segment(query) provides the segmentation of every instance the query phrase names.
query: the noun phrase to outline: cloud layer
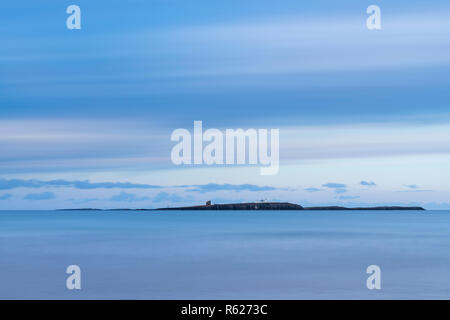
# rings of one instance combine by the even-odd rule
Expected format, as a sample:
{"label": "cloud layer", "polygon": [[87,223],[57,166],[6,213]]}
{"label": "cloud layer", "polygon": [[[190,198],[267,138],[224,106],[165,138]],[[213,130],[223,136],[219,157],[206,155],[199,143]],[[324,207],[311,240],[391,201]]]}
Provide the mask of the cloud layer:
{"label": "cloud layer", "polygon": [[87,180],[83,181],[70,181],[61,179],[57,180],[52,180],[46,181],[30,179],[31,180],[15,179],[0,179],[0,190],[8,190],[18,188],[38,188],[53,187],[60,188],[58,187],[71,188],[82,189],[86,190],[103,188],[108,189],[118,188],[125,189],[155,189],[162,188],[162,186],[145,184],[138,184],[126,182],[91,182]]}
{"label": "cloud layer", "polygon": [[24,200],[31,200],[35,201],[44,200],[48,200],[55,199],[56,197],[54,193],[50,192],[45,192],[43,193],[33,193],[27,194],[24,198]]}

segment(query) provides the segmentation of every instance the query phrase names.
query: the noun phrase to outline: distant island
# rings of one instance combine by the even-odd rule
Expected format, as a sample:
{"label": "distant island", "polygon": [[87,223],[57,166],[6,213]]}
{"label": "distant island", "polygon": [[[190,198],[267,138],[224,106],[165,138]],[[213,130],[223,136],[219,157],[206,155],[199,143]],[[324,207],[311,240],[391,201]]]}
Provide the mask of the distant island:
{"label": "distant island", "polygon": [[355,207],[351,208],[339,206],[320,206],[318,207],[307,207],[303,209],[308,210],[427,210],[422,207],[416,206],[409,207],[407,206],[387,206],[365,207]]}
{"label": "distant island", "polygon": [[265,201],[257,202],[236,203],[220,204],[211,204],[211,201],[207,201],[204,205],[191,206],[187,207],[171,207],[152,209],[131,209],[127,208],[115,209],[97,209],[91,208],[69,209],[61,209],[57,211],[152,211],[175,210],[229,210],[233,211],[240,210],[273,210],[277,211],[288,210],[343,210],[426,210],[421,207],[384,206],[374,207],[361,207],[351,208],[336,206],[310,207],[304,207],[295,203],[283,202],[263,202]]}
{"label": "distant island", "polygon": [[339,206],[328,206],[308,207],[304,207],[300,205],[286,202],[263,202],[243,203],[221,204],[213,204],[209,201],[204,205],[191,206],[185,207],[181,207],[159,208],[154,210],[425,210],[424,208],[420,207],[387,206],[365,207],[360,207],[350,208]]}
{"label": "distant island", "polygon": [[301,205],[284,202],[263,202],[243,203],[221,204],[211,204],[209,200],[205,205],[191,206],[185,207],[163,208],[159,208],[155,210],[305,210]]}
{"label": "distant island", "polygon": [[153,211],[176,210],[188,210],[192,211],[199,210],[229,210],[233,211],[242,210],[273,210],[277,211],[290,210],[325,210],[329,211],[349,210],[413,210],[425,210],[424,208],[417,206],[386,206],[364,207],[355,207],[351,208],[339,206],[326,206],[304,207],[300,205],[287,202],[260,202],[242,203],[220,204],[211,204],[211,201],[207,201],[205,205],[201,205],[181,207],[169,207],[153,209],[132,209],[128,208],[114,209],[97,209],[91,208],[69,209],[62,209],[58,211]]}

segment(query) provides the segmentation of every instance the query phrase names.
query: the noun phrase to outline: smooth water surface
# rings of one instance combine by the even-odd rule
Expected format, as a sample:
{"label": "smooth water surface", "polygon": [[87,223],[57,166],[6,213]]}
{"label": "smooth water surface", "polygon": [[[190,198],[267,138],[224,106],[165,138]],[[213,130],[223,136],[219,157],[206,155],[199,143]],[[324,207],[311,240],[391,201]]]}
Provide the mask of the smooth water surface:
{"label": "smooth water surface", "polygon": [[[219,211],[173,211],[167,212],[97,211],[0,211],[0,299],[263,299],[335,299],[450,298],[450,211]],[[81,266],[82,275],[82,290],[68,290],[66,286],[66,267],[73,264]],[[366,285],[368,265],[378,265],[381,269],[381,290],[368,290]]]}

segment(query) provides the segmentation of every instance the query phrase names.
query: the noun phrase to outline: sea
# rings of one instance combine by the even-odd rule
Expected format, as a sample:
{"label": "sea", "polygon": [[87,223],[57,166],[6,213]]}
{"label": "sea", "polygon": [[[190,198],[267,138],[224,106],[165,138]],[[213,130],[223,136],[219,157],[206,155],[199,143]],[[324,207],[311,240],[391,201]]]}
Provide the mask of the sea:
{"label": "sea", "polygon": [[[0,211],[0,299],[450,299],[450,211]],[[78,266],[80,289],[68,289],[67,279],[73,275],[66,271],[72,265]],[[378,266],[379,289],[368,286],[368,278],[374,275],[368,266]]]}

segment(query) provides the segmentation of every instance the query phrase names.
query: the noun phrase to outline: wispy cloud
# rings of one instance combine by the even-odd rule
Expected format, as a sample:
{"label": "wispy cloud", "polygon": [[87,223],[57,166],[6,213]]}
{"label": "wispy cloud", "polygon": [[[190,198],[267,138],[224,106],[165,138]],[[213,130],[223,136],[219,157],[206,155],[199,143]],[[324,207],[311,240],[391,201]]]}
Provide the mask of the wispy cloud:
{"label": "wispy cloud", "polygon": [[361,180],[360,185],[365,186],[372,187],[376,186],[376,183],[375,183],[371,181],[362,181]]}
{"label": "wispy cloud", "polygon": [[50,200],[56,198],[55,194],[51,192],[45,192],[43,193],[36,193],[28,194],[23,198],[26,200]]}
{"label": "wispy cloud", "polygon": [[150,198],[146,196],[140,197],[138,195],[130,193],[122,192],[120,194],[112,196],[109,200],[111,201],[124,202],[130,202],[141,201],[150,200]]}
{"label": "wispy cloud", "polygon": [[321,159],[367,157],[392,156],[401,155],[450,153],[450,139],[448,133],[450,129],[450,122],[426,124],[386,122],[384,123],[359,123],[351,125],[346,124],[340,125],[311,125],[281,128],[283,133],[284,141],[282,152],[285,160],[298,159]]}
{"label": "wispy cloud", "polygon": [[30,188],[59,187],[82,189],[97,189],[101,188],[110,189],[116,188],[125,189],[157,189],[162,188],[162,186],[145,184],[138,184],[126,182],[90,182],[89,180],[81,181],[72,181],[60,179],[58,180],[51,180],[47,181],[31,179],[30,180],[16,179],[0,179],[0,190],[6,190],[18,188]]}
{"label": "wispy cloud", "polygon": [[339,196],[338,199],[343,200],[352,200],[360,198],[360,196]]}
{"label": "wispy cloud", "polygon": [[[173,147],[166,135],[171,132],[153,125],[146,127],[139,121],[116,121],[101,123],[99,131],[87,128],[92,120],[80,121],[74,124],[66,119],[60,119],[69,129],[60,127],[59,121],[41,120],[27,121],[9,120],[0,121],[0,170],[7,173],[13,170],[29,170],[53,172],[63,170],[121,168],[125,167],[146,168],[172,167],[169,150]],[[346,124],[281,126],[279,131],[283,133],[283,141],[280,152],[284,163],[312,159],[329,159],[388,156],[419,154],[442,154],[450,152],[450,139],[448,133],[450,129],[450,122],[432,122],[427,124],[403,123],[368,123]],[[120,129],[113,133],[109,132],[111,127]],[[5,182],[0,180],[0,186]]]}
{"label": "wispy cloud", "polygon": [[[383,37],[377,37],[370,33],[361,22],[361,16],[322,17],[314,19],[306,19],[302,17],[287,17],[283,19],[190,27],[168,30],[160,30],[154,41],[163,41],[165,46],[171,47],[182,43],[180,55],[185,50],[189,50],[189,59],[185,61],[184,72],[191,74],[241,74],[264,73],[285,73],[332,70],[356,70],[422,64],[449,63],[448,51],[447,38],[450,26],[448,15],[441,14],[430,17],[417,14],[406,14],[391,17],[383,21]],[[418,48],[417,43],[427,44]],[[229,50],[229,48],[239,48],[239,50]],[[195,58],[197,63],[192,63]]]}
{"label": "wispy cloud", "polygon": [[303,189],[308,192],[316,192],[323,191],[322,189],[311,187]]}
{"label": "wispy cloud", "polygon": [[72,202],[75,204],[80,204],[92,202],[101,200],[103,199],[95,198],[83,198],[77,199],[71,198],[66,200]]}
{"label": "wispy cloud", "polygon": [[34,189],[41,188],[72,188],[85,190],[96,189],[152,189],[175,188],[183,188],[190,192],[198,192],[202,193],[220,191],[250,191],[254,192],[259,191],[271,191],[278,190],[279,188],[268,186],[260,186],[252,184],[219,184],[211,183],[207,184],[191,185],[166,186],[146,184],[142,184],[127,182],[92,182],[88,180],[80,181],[73,181],[61,179],[44,181],[44,180],[31,179],[27,180],[21,179],[0,179],[0,190],[8,190],[18,188],[30,188]]}
{"label": "wispy cloud", "polygon": [[160,192],[153,198],[153,202],[156,203],[166,202],[173,203],[190,201],[193,199],[190,197],[183,197],[176,194],[173,194],[165,192]]}
{"label": "wispy cloud", "polygon": [[203,193],[207,192],[224,191],[250,191],[254,192],[261,191],[273,191],[278,189],[270,186],[261,186],[250,184],[219,184],[211,183],[209,184],[200,185],[196,185],[186,186],[191,188],[186,191],[191,191]]}
{"label": "wispy cloud", "polygon": [[340,194],[338,193],[343,193],[347,192],[347,185],[345,184],[340,183],[336,183],[330,182],[332,183],[323,184],[322,187],[329,188],[329,189],[333,189],[335,193]]}
{"label": "wispy cloud", "polygon": [[12,194],[2,194],[4,195],[0,195],[0,200],[6,200],[11,198],[12,196]]}
{"label": "wispy cloud", "polygon": [[406,185],[404,186],[408,189],[406,190],[402,190],[397,192],[411,192],[415,193],[424,192],[433,192],[434,190],[425,189],[421,189],[418,185],[414,184],[409,184],[411,185]]}
{"label": "wispy cloud", "polygon": [[341,188],[346,188],[347,186],[346,184],[338,183],[326,183],[328,184],[324,184],[321,186],[328,188],[338,189]]}

